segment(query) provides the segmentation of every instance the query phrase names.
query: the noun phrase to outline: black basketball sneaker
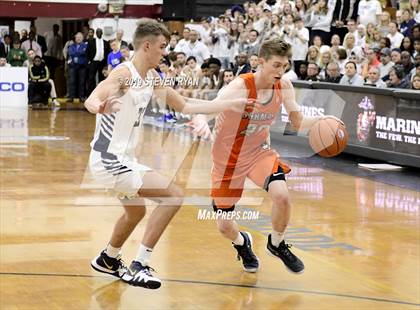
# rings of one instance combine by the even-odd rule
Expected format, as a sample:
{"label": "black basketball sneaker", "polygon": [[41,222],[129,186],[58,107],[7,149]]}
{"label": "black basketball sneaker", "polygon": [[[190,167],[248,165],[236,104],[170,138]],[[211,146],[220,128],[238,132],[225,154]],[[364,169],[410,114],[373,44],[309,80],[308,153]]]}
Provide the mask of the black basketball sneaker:
{"label": "black basketball sneaker", "polygon": [[244,239],[244,244],[241,246],[233,244],[234,248],[236,249],[238,253],[237,256],[238,260],[242,260],[243,267],[246,272],[254,273],[258,271],[259,265],[259,261],[257,256],[253,253],[252,246],[252,237],[250,233],[246,232],[240,232]]}
{"label": "black basketball sneaker", "polygon": [[155,270],[149,266],[143,266],[140,262],[136,261],[132,261],[132,262],[126,274],[122,278],[123,281],[131,285],[151,289],[158,289],[161,285],[161,281],[150,273]]}
{"label": "black basketball sneaker", "polygon": [[282,260],[285,265],[291,272],[298,273],[303,273],[304,269],[304,265],[302,261],[290,251],[291,244],[286,244],[284,240],[280,243],[278,247],[275,247],[271,242],[271,233],[268,237],[267,249],[269,254],[278,258]]}
{"label": "black basketball sneaker", "polygon": [[102,251],[99,256],[92,260],[91,263],[92,268],[99,272],[109,274],[118,278],[122,278],[123,276],[127,271],[127,267],[121,258],[121,255],[119,255],[115,258],[110,257],[104,252],[106,251]]}

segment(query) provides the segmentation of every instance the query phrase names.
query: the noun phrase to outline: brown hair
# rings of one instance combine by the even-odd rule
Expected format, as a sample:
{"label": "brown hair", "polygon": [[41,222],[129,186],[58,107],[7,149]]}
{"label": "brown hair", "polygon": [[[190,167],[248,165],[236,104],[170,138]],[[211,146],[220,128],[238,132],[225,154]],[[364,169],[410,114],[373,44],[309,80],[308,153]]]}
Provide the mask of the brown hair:
{"label": "brown hair", "polygon": [[133,38],[133,44],[136,49],[139,44],[146,38],[151,36],[156,37],[163,35],[168,41],[170,38],[170,33],[165,26],[161,23],[155,20],[148,18],[141,18],[138,22]]}
{"label": "brown hair", "polygon": [[259,52],[258,57],[263,58],[267,60],[272,56],[286,56],[290,58],[292,53],[291,52],[291,45],[281,39],[277,37],[274,37],[264,41],[263,42],[259,50]]}

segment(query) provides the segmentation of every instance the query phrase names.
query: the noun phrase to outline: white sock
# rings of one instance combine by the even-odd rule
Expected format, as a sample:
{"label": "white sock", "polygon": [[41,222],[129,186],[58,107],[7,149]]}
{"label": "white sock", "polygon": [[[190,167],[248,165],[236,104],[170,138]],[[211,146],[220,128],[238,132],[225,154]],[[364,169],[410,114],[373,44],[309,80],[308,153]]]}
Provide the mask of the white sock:
{"label": "white sock", "polygon": [[110,257],[115,258],[120,254],[121,248],[116,248],[112,246],[109,244],[108,244],[105,250],[105,253]]}
{"label": "white sock", "polygon": [[273,246],[278,247],[280,243],[284,240],[284,230],[283,232],[279,232],[272,230],[271,235],[271,242]]}
{"label": "white sock", "polygon": [[141,244],[138,250],[137,256],[136,256],[135,260],[139,262],[144,266],[149,265],[150,259],[153,249],[147,247],[142,244]]}
{"label": "white sock", "polygon": [[236,238],[233,242],[236,246],[237,245],[242,246],[244,243],[244,238],[240,232],[239,232],[237,237]]}

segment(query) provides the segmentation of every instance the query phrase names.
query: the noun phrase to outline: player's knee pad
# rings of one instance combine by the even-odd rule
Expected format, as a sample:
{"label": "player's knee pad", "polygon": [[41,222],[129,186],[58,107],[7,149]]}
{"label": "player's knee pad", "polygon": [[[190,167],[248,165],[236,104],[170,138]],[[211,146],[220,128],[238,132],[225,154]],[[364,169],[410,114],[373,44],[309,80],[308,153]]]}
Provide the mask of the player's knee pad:
{"label": "player's knee pad", "polygon": [[269,186],[270,183],[274,181],[279,180],[286,181],[284,172],[281,166],[279,164],[277,170],[277,171],[273,173],[269,176],[267,177],[264,185],[264,189],[268,192]]}

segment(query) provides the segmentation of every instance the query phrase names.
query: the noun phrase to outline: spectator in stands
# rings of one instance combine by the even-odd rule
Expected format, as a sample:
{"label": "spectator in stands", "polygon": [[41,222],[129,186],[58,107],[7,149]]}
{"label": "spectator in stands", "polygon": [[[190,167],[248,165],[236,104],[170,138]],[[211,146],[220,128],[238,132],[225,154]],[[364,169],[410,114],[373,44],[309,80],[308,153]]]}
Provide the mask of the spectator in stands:
{"label": "spectator in stands", "polygon": [[[354,44],[357,42],[358,38],[357,25],[355,20],[351,19],[347,22],[348,33],[345,35],[349,34],[353,34],[354,38],[355,39]],[[343,42],[345,42],[345,38],[344,36]]]}
{"label": "spectator in stands", "polygon": [[415,75],[411,84],[411,89],[415,90],[419,90],[420,92],[420,75],[419,73]]}
{"label": "spectator in stands", "polygon": [[[336,60],[339,66],[339,70],[341,74],[344,74],[345,72],[345,66],[347,58],[347,54],[346,49],[342,48],[339,48],[336,52],[335,60]],[[333,56],[334,58],[334,53]]]}
{"label": "spectator in stands", "polygon": [[371,67],[369,70],[368,74],[368,78],[365,84],[365,85],[370,86],[374,86],[378,88],[386,88],[387,86],[385,82],[380,78],[380,72],[378,67]]}
{"label": "spectator in stands", "polygon": [[[354,26],[354,21],[357,17],[358,9],[358,1],[354,0],[339,0],[335,1],[334,0],[333,16],[332,29],[331,27],[332,34],[336,34],[340,36],[340,41],[343,42],[344,38],[348,31],[353,31],[347,29],[349,22],[353,22]],[[347,22],[347,27],[345,26]]]}
{"label": "spectator in stands", "polygon": [[365,47],[366,43],[366,28],[363,24],[359,24],[358,26],[357,24],[357,38],[358,38],[355,45],[363,49]]}
{"label": "spectator in stands", "polygon": [[298,69],[297,75],[298,75],[299,80],[306,80],[307,74],[307,62],[302,62],[304,63],[301,63]]}
{"label": "spectator in stands", "polygon": [[399,48],[396,48],[392,50],[391,54],[391,58],[392,62],[396,65],[401,64],[401,52]]}
{"label": "spectator in stands", "polygon": [[415,19],[416,23],[420,23],[420,7],[419,0],[410,0],[410,9],[413,14],[413,18]]}
{"label": "spectator in stands", "polygon": [[15,41],[14,43],[13,41],[13,47],[9,52],[7,58],[7,62],[13,67],[19,67],[23,66],[24,61],[27,59],[26,54],[24,50],[20,48],[20,43],[19,41]]}
{"label": "spectator in stands", "polygon": [[169,54],[171,52],[175,51],[175,48],[178,42],[178,35],[172,34],[171,34],[169,43],[166,48],[166,53]]}
{"label": "spectator in stands", "polygon": [[358,22],[363,25],[367,27],[368,23],[372,23],[375,25],[379,24],[380,17],[382,13],[381,3],[377,0],[362,0],[359,2],[358,9]]}
{"label": "spectator in stands", "polygon": [[368,34],[366,40],[366,44],[371,48],[379,51],[381,48],[380,44],[381,36],[379,30],[376,28],[371,24],[369,24],[373,27],[371,31],[371,34]]}
{"label": "spectator in stands", "polygon": [[390,71],[388,85],[389,88],[399,88],[406,89],[410,86],[406,79],[404,79],[404,72],[402,67],[398,65],[395,65]]}
{"label": "spectator in stands", "polygon": [[69,98],[66,102],[73,102],[73,98],[79,98],[83,103],[86,97],[85,90],[85,86],[87,66],[87,57],[86,53],[87,47],[87,43],[83,41],[83,34],[79,31],[75,36],[75,42],[69,46],[68,50],[69,60],[69,73],[70,83]]}
{"label": "spectator in stands", "polygon": [[132,51],[130,51],[129,47],[125,45],[122,45],[120,49],[121,55],[122,55],[121,60],[122,62],[129,61],[132,57]]}
{"label": "spectator in stands", "polygon": [[348,56],[352,54],[353,52],[359,59],[362,55],[362,49],[360,46],[356,46],[356,38],[354,34],[350,32],[345,36],[344,41],[344,46],[346,50]]}
{"label": "spectator in stands", "polygon": [[24,67],[28,67],[28,68],[33,65],[33,61],[36,55],[34,50],[33,49],[29,49],[26,54],[27,58],[24,62],[23,65]]}
{"label": "spectator in stands", "polygon": [[298,77],[296,73],[292,68],[292,64],[290,60],[289,61],[289,62],[284,75],[283,75],[291,81],[299,80],[298,79]]}
{"label": "spectator in stands", "polygon": [[47,66],[50,70],[50,75],[53,80],[55,76],[55,70],[60,64],[63,59],[63,41],[61,36],[59,33],[59,25],[54,23],[52,30],[45,34],[45,38],[47,47],[47,50],[44,56],[45,61]]}
{"label": "spectator in stands", "polygon": [[37,103],[48,103],[49,94],[51,89],[50,83],[48,82],[49,78],[49,72],[48,68],[42,60],[40,56],[34,56],[33,64],[29,68],[29,77],[28,96],[28,100],[30,104]]}
{"label": "spectator in stands", "polygon": [[29,34],[29,38],[22,43],[21,45],[21,49],[23,49],[26,54],[29,49],[33,49],[35,51],[36,55],[40,56],[42,59],[42,49],[40,45],[35,41],[35,33],[32,31],[30,31]]}
{"label": "spectator in stands", "polygon": [[[51,79],[51,74],[49,74],[49,78],[48,81],[51,86],[50,90],[50,94],[49,94],[52,99],[52,102],[53,106],[58,107],[60,106],[60,104],[57,99],[57,95],[54,81],[55,80]],[[34,60],[36,56],[37,56],[33,50],[29,49],[27,53],[27,59],[24,63],[23,66],[28,67],[28,71],[31,66],[33,66]],[[45,62],[45,66],[49,69],[46,63]]]}
{"label": "spectator in stands", "polygon": [[323,42],[330,42],[330,33],[332,20],[333,10],[327,6],[327,0],[320,0],[311,7],[311,14],[310,19],[307,25],[308,27],[312,27],[310,42],[313,42],[313,38],[317,35],[320,36]]}
{"label": "spectator in stands", "polygon": [[414,50],[412,54],[414,58],[418,55],[420,54],[420,38],[416,39],[415,38],[413,44]]}
{"label": "spectator in stands", "polygon": [[11,67],[11,66],[8,62],[7,64],[7,59],[4,57],[0,57],[0,67]]}
{"label": "spectator in stands", "polygon": [[20,41],[21,45],[24,41],[28,40],[28,31],[26,29],[22,29],[20,35]]}
{"label": "spectator in stands", "polygon": [[318,64],[320,61],[320,53],[319,48],[313,45],[309,47],[306,59],[307,62],[314,62]]}
{"label": "spectator in stands", "polygon": [[239,48],[239,52],[246,52],[248,57],[251,58],[251,55],[256,54],[258,54],[259,49],[260,45],[259,38],[258,39],[259,34],[257,30],[253,29],[249,32],[248,39],[248,40],[242,44]]}
{"label": "spectator in stands", "polygon": [[184,45],[187,45],[189,42],[190,29],[186,27],[184,27],[183,33],[183,37],[177,44],[174,51],[177,52],[183,51],[184,49]]}
{"label": "spectator in stands", "polygon": [[411,72],[415,67],[414,63],[411,60],[411,56],[408,51],[403,51],[401,54],[401,63],[403,70],[405,76],[409,76]]}
{"label": "spectator in stands", "polygon": [[251,67],[248,63],[248,58],[246,53],[244,52],[242,52],[238,54],[235,66],[233,68],[233,73],[236,77],[237,76],[241,74],[247,73],[251,71]]}
{"label": "spectator in stands", "polygon": [[305,61],[308,50],[309,34],[309,30],[303,26],[304,24],[302,19],[299,15],[294,21],[295,26],[290,36],[292,40],[291,44],[293,52],[292,56],[293,66],[294,68],[298,69],[301,63]]}
{"label": "spectator in stands", "polygon": [[251,72],[255,73],[257,71],[258,67],[258,55],[256,54],[252,54],[254,55],[251,55],[249,59],[249,63],[251,68]]}
{"label": "spectator in stands", "polygon": [[389,24],[389,34],[386,36],[390,39],[391,43],[391,47],[392,49],[397,48],[399,48],[404,37],[404,35],[399,32],[397,23],[393,22],[392,22],[390,23]]}
{"label": "spectator in stands", "polygon": [[[30,28],[30,32],[33,32],[34,34],[34,41],[38,43],[41,48],[41,52],[43,56],[47,51],[47,46],[45,38],[41,35],[37,34],[37,30],[34,24]],[[37,52],[36,49],[35,52]],[[37,55],[39,55],[38,52]]]}
{"label": "spectator in stands", "polygon": [[108,71],[110,72],[110,71],[121,63],[121,60],[122,56],[120,51],[118,47],[118,42],[114,40],[113,39],[110,43],[111,51],[108,55],[107,58]]}
{"label": "spectator in stands", "polygon": [[345,66],[345,74],[340,81],[339,85],[358,86],[363,86],[364,82],[364,81],[363,77],[358,74],[357,73],[357,67],[356,63],[352,61],[348,61]]}
{"label": "spectator in stands", "polygon": [[380,46],[379,44],[380,49],[387,48],[391,48],[391,42],[389,38],[387,37],[381,37],[380,42]]}
{"label": "spectator in stands", "polygon": [[222,65],[219,59],[215,58],[210,58],[208,61],[210,74],[213,81],[213,88],[217,86],[219,82],[220,74],[221,67]]}
{"label": "spectator in stands", "polygon": [[222,78],[219,82],[218,89],[220,90],[227,86],[230,82],[234,80],[234,78],[235,78],[232,70],[230,69],[225,69],[222,74]]}
{"label": "spectator in stands", "polygon": [[340,73],[340,69],[338,63],[337,63],[333,61],[329,62],[326,68],[326,75],[324,80],[322,81],[326,82],[331,83],[336,83],[336,84],[340,83],[340,81],[343,75]]}
{"label": "spectator in stands", "polygon": [[412,31],[412,35],[411,35],[413,39],[420,39],[420,25],[418,22],[417,24],[413,26]]}
{"label": "spectator in stands", "polygon": [[307,75],[306,80],[309,81],[320,81],[319,72],[319,66],[314,62],[309,62],[307,68]]}
{"label": "spectator in stands", "polygon": [[413,26],[416,24],[416,21],[412,18],[411,11],[407,8],[402,11],[402,22],[400,26],[400,32],[404,35],[402,36],[406,37],[411,35]]}
{"label": "spectator in stands", "polygon": [[335,34],[333,36],[332,34],[330,45],[331,43],[331,50],[332,52],[336,52],[339,48],[343,48],[343,46],[341,44],[341,40],[339,36],[340,35]]}
{"label": "spectator in stands", "polygon": [[66,93],[65,97],[69,98],[70,89],[71,87],[70,82],[70,78],[69,63],[71,60],[71,59],[68,54],[69,46],[73,44],[74,42],[74,34],[72,34],[70,38],[65,44],[63,48],[64,68],[64,73],[66,80]]}
{"label": "spectator in stands", "polygon": [[184,52],[186,56],[187,57],[194,56],[197,61],[197,62],[200,66],[204,61],[206,59],[210,58],[210,53],[208,48],[205,44],[198,40],[199,33],[195,30],[191,30],[190,32],[189,39],[190,39],[188,43],[184,45],[183,44],[183,48],[182,52]]}
{"label": "spectator in stands", "polygon": [[8,54],[12,48],[13,47],[11,37],[9,34],[5,34],[3,39],[4,47],[4,57],[6,57],[7,59]]}
{"label": "spectator in stands", "polygon": [[373,67],[377,67],[380,65],[380,61],[377,58],[376,54],[372,49],[368,48],[367,48],[365,52],[366,57],[362,65],[362,71],[361,75],[365,80],[368,76],[371,68]]}
{"label": "spectator in stands", "polygon": [[399,47],[402,52],[405,51],[406,51],[411,55],[413,55],[414,51],[414,46],[411,38],[409,37],[404,37],[403,41],[402,42],[400,47]]}
{"label": "spectator in stands", "polygon": [[386,37],[389,33],[389,24],[391,21],[391,17],[388,11],[383,11],[380,17],[380,21],[378,27],[378,29],[382,37]]}
{"label": "spectator in stands", "polygon": [[109,42],[102,38],[103,32],[101,28],[96,28],[96,38],[90,39],[87,42],[86,56],[88,63],[88,70],[87,93],[88,97],[96,86],[96,75],[98,75],[98,83],[105,79],[102,73],[102,68],[107,65],[107,57],[110,53],[110,47]]}
{"label": "spectator in stands", "polygon": [[332,55],[329,49],[321,53],[320,63],[319,66],[320,72],[319,70],[319,75],[320,79],[325,79],[326,75],[326,68],[329,62],[330,63],[332,60]]}
{"label": "spectator in stands", "polygon": [[116,33],[116,37],[115,40],[117,43],[119,49],[121,49],[122,46],[128,46],[128,44],[127,42],[123,40],[124,31],[122,29],[118,29]]}
{"label": "spectator in stands", "polygon": [[380,52],[380,62],[381,62],[378,67],[380,74],[380,78],[382,79],[389,75],[391,68],[396,64],[391,61],[391,50],[388,48],[382,48]]}

